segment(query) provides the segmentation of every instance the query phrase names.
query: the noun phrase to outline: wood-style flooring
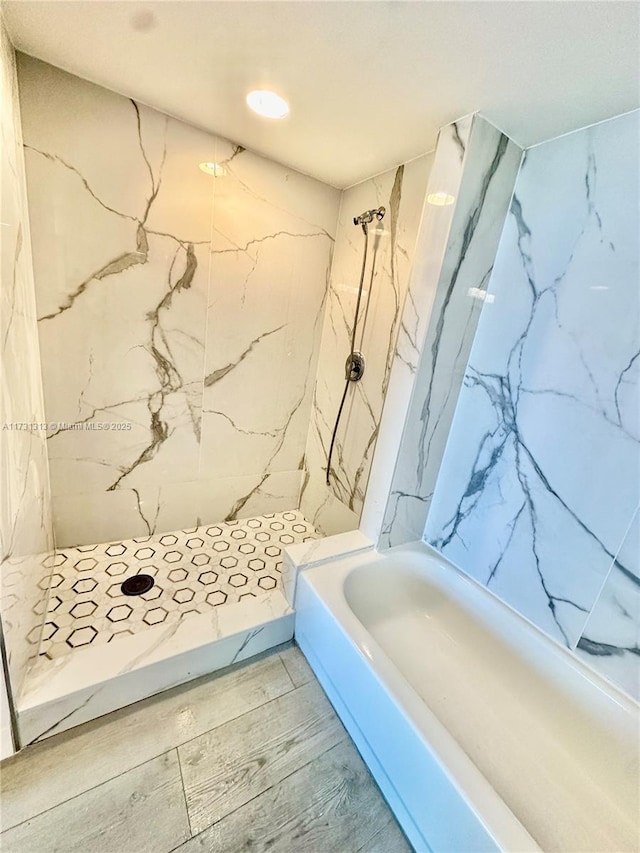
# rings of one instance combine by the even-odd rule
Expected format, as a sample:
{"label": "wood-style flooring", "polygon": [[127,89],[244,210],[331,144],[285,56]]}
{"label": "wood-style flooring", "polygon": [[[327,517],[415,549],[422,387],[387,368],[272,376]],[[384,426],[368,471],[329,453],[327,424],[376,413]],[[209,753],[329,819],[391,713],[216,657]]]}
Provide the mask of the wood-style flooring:
{"label": "wood-style flooring", "polygon": [[299,650],[291,644],[253,660],[164,693],[32,746],[0,765],[0,849],[4,853],[204,853],[410,853],[411,849],[368,771]]}

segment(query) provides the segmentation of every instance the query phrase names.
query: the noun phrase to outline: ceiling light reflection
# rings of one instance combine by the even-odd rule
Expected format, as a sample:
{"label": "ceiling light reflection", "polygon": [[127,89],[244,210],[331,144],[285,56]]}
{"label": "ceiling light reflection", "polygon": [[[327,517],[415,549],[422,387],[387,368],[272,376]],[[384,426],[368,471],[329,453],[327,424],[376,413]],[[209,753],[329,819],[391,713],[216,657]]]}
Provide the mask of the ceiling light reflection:
{"label": "ceiling light reflection", "polygon": [[221,177],[227,174],[226,169],[222,165],[212,162],[204,162],[199,164],[199,169],[209,175],[216,177]]}
{"label": "ceiling light reflection", "polygon": [[437,206],[447,206],[453,204],[455,200],[455,197],[443,191],[440,191],[428,194],[427,199],[427,203]]}

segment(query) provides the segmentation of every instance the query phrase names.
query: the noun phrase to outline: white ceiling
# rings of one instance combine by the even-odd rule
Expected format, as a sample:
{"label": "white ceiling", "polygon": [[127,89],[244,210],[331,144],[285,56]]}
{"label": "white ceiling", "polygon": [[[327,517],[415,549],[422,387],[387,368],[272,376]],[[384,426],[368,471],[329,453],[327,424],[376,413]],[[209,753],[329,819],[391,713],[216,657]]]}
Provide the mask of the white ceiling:
{"label": "white ceiling", "polygon": [[[3,7],[9,31],[18,49],[194,124],[341,188],[433,149],[437,128],[471,111],[480,110],[519,143],[528,146],[638,106],[638,3],[612,0],[512,2],[437,0],[429,2],[326,2],[270,2],[220,2],[216,0],[140,2],[121,0],[5,0]],[[244,95],[252,88],[273,88],[290,102],[291,115],[279,123],[258,118],[245,107]]]}

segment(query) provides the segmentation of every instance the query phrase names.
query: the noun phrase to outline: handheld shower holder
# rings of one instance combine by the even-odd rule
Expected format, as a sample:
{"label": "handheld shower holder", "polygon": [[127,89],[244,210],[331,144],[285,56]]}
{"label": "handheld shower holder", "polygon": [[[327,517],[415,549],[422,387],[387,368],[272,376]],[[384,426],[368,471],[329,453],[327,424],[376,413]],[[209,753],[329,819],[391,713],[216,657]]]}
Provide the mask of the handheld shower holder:
{"label": "handheld shower holder", "polygon": [[353,225],[361,225],[365,234],[367,231],[367,225],[375,220],[380,221],[382,220],[386,212],[385,206],[381,206],[376,209],[371,209],[364,212],[358,216],[353,218]]}

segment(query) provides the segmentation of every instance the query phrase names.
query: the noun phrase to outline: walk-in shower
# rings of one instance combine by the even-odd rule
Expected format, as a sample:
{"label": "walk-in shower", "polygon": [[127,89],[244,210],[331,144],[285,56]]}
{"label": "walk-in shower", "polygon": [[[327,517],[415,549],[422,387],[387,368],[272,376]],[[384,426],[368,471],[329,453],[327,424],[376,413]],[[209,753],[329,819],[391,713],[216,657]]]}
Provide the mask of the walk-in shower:
{"label": "walk-in shower", "polygon": [[[0,456],[7,464],[10,512],[0,518],[1,612],[9,684],[16,709],[15,746],[44,738],[183,681],[233,663],[292,638],[294,610],[282,580],[282,550],[289,546],[358,527],[432,158],[428,154],[412,163],[407,182],[403,164],[342,192],[149,108],[24,55],[15,60],[8,44],[11,91],[16,107],[20,74],[20,111],[2,113],[20,170],[6,168],[21,204],[4,213],[0,253],[16,265],[20,313],[3,314],[2,408],[2,423],[38,424],[36,429],[0,431]],[[204,174],[193,151],[215,151],[225,175]],[[325,487],[325,465],[337,409],[342,413],[332,442],[334,463],[330,488]]]}
{"label": "walk-in shower", "polygon": [[362,352],[356,351],[355,346],[364,282],[368,252],[369,234],[368,225],[375,221],[381,222],[386,212],[384,205],[374,209],[369,209],[353,219],[353,224],[361,226],[364,234],[365,240],[361,271],[350,343],[350,352],[345,363],[345,384],[333,431],[328,454],[326,472],[326,485],[330,485],[331,462],[337,434],[350,383],[358,382],[364,374],[365,366],[365,358]]}

